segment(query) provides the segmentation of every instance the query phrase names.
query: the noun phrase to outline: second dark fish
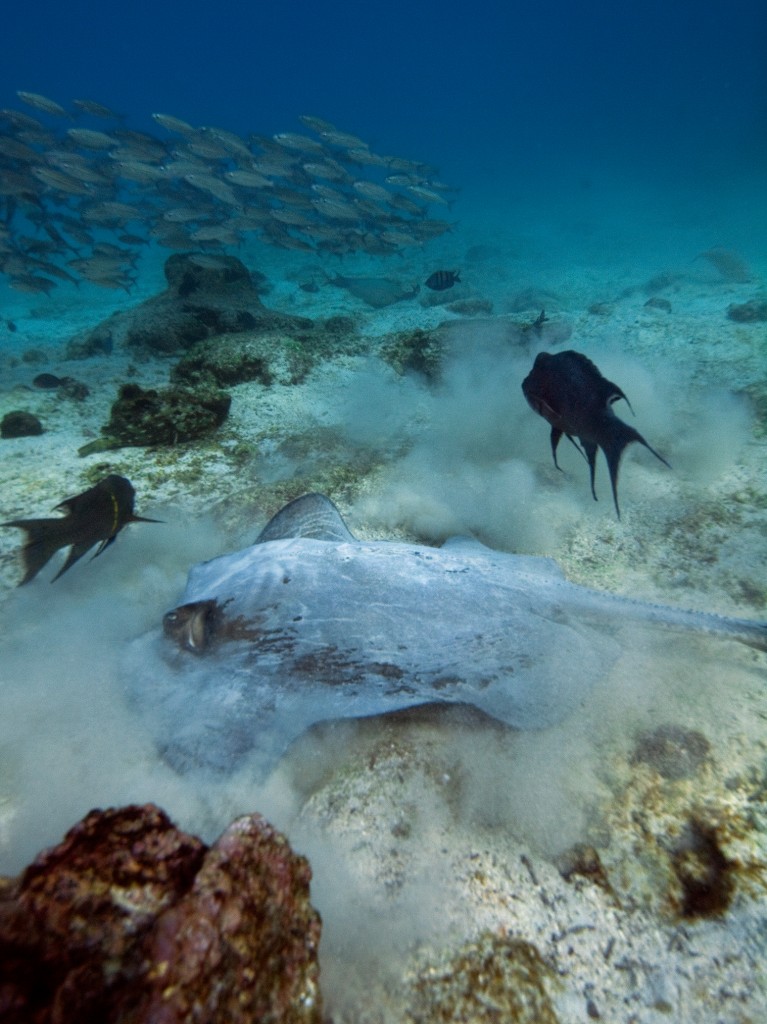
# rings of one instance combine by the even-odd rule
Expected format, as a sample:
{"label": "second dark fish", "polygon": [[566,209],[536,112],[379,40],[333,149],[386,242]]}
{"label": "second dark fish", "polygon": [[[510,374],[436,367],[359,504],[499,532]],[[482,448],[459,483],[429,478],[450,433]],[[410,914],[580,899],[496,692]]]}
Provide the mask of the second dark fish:
{"label": "second dark fish", "polygon": [[453,287],[456,283],[460,283],[460,271],[444,270],[437,270],[430,275],[425,282],[425,285],[432,290],[437,291],[442,291]]}
{"label": "second dark fish", "polygon": [[558,443],[563,434],[583,453],[589,465],[592,496],[597,501],[594,482],[597,449],[601,447],[607,460],[616,512],[620,519],[617,491],[619,463],[624,449],[632,442],[639,442],[668,467],[668,462],[646,442],[639,432],[618,418],[612,410],[613,403],[621,399],[629,401],[623,391],[603,376],[594,363],[581,353],[570,350],[554,354],[543,352],[536,357],[532,370],[522,383],[522,390],[529,405],[551,425],[550,442],[555,465],[559,468],[556,455]]}

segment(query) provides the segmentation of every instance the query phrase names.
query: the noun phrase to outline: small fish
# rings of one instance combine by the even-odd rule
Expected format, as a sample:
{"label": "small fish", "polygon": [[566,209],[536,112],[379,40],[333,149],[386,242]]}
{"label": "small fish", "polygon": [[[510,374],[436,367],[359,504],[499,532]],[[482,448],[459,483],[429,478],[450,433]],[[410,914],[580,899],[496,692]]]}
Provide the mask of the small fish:
{"label": "small fish", "polygon": [[69,118],[69,113],[60,105],[56,102],[40,94],[22,91],[17,91],[17,95],[23,102],[32,107],[45,113],[60,117]]}
{"label": "small fish", "polygon": [[254,171],[237,169],[225,172],[224,177],[231,183],[245,188],[258,189],[273,187],[273,182],[264,176]]}
{"label": "small fish", "polygon": [[67,130],[67,134],[73,142],[77,145],[90,150],[102,150],[114,148],[118,144],[116,139],[106,133],[92,129],[78,128],[71,128]]}
{"label": "small fish", "polygon": [[628,400],[622,390],[603,376],[594,363],[581,353],[569,350],[554,354],[542,352],[536,358],[531,372],[522,383],[522,389],[529,406],[551,424],[550,442],[555,465],[559,469],[556,452],[559,441],[564,433],[586,459],[589,465],[592,496],[597,500],[594,483],[597,448],[602,448],[607,460],[616,512],[620,519],[617,491],[619,463],[624,450],[631,442],[639,442],[671,469],[665,458],[652,448],[638,432],[615,415],[610,407],[619,399]]}
{"label": "small fish", "polygon": [[184,180],[198,189],[212,195],[227,205],[237,207],[241,205],[240,201],[231,187],[213,175],[194,172],[184,175]]}
{"label": "small fish", "polygon": [[17,291],[34,294],[41,293],[49,295],[52,289],[56,287],[55,282],[43,277],[32,274],[24,274],[11,277],[8,283],[10,287]]}
{"label": "small fish", "polygon": [[83,113],[103,119],[122,120],[124,115],[117,114],[109,108],[95,101],[84,99],[75,99],[72,104],[79,109]]}
{"label": "small fish", "polygon": [[274,141],[288,149],[308,153],[324,154],[325,150],[322,144],[311,138],[295,133],[278,133],[273,136]]}
{"label": "small fish", "polygon": [[189,123],[173,116],[160,113],[154,113],[151,115],[153,120],[167,131],[184,136],[194,136],[197,130]]}
{"label": "small fish", "polygon": [[66,516],[59,518],[12,520],[1,525],[21,528],[26,532],[27,538],[22,549],[25,574],[19,585],[29,583],[59,549],[69,546],[70,550],[64,565],[54,577],[52,582],[56,580],[97,543],[99,547],[94,557],[102,553],[115,539],[120,530],[130,522],[160,522],[133,515],[135,491],[128,478],[113,474],[99,481],[95,486],[60,503],[56,508],[68,510]]}
{"label": "small fish", "polygon": [[429,288],[436,291],[442,291],[453,287],[456,283],[460,283],[459,271],[438,270],[432,273],[424,283]]}
{"label": "small fish", "polygon": [[539,315],[535,320],[528,324],[523,325],[522,330],[535,332],[537,334],[541,334],[544,324],[549,322],[549,318],[545,315],[545,310],[542,309]]}

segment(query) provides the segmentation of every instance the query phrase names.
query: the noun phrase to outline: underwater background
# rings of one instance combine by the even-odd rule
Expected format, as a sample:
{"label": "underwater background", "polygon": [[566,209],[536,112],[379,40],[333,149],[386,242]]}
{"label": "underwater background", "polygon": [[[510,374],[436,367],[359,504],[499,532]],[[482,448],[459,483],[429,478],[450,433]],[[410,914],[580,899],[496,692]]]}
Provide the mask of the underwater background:
{"label": "underwater background", "polygon": [[[181,826],[211,841],[237,814],[261,810],[311,859],[314,902],[323,916],[322,979],[327,1011],[334,1024],[493,1018],[467,996],[489,942],[506,966],[485,1004],[502,1005],[521,984],[504,939],[528,941],[551,967],[534,983],[539,1019],[743,1023],[767,1015],[767,761],[765,653],[724,643],[620,629],[623,658],[574,717],[542,733],[512,733],[468,713],[335,723],[312,730],[265,783],[243,767],[228,777],[174,773],[126,699],[125,648],[179,602],[190,565],[249,544],[283,502],[312,489],[331,496],[356,536],[437,545],[453,534],[471,534],[497,550],[553,557],[574,582],[639,599],[765,621],[767,604],[767,7],[756,0],[631,4],[283,3],[60,4],[42,0],[5,17],[0,84],[3,243],[0,247],[0,418],[19,408],[38,416],[44,433],[0,439],[0,522],[40,516],[114,472],[136,487],[135,511],[164,525],[129,525],[95,563],[86,556],[52,586],[63,552],[21,590],[20,531],[0,529],[0,873],[14,874],[93,807],[154,800]],[[66,233],[88,204],[38,182],[41,210],[71,243],[45,258],[69,275],[37,286],[38,265],[13,262],[48,234],[13,198],[25,127],[14,111],[33,117],[61,144],[70,128],[147,133],[168,149],[186,140],[151,117],[158,113],[248,140],[309,131],[300,117],[320,119],[422,174],[428,198],[401,185],[396,240],[370,213],[366,248],[291,226],[278,236],[252,224],[234,241],[202,240],[198,268],[215,273],[220,257],[237,257],[256,278],[262,304],[283,319],[257,351],[268,373],[222,385],[232,399],[226,420],[197,438],[103,444],[113,404],[124,385],[166,389],[185,353],[129,343],[133,310],[165,290],[167,258],[196,247],[150,233],[179,202],[205,207],[195,225],[219,227],[231,214],[227,193],[208,182],[169,192],[133,182],[119,195],[149,198],[153,218],[91,229],[97,244],[129,231],[131,258],[114,274],[69,266],[89,253]],[[621,518],[617,518],[601,453],[593,502],[584,458],[563,441],[553,467],[547,424],[528,407],[520,387],[539,351],[583,351],[632,401],[616,408],[674,468],[633,445],[620,468]],[[393,166],[357,164],[335,143],[338,162],[379,187]],[[68,120],[22,101],[19,90],[55,101],[73,116]],[[94,100],[119,115],[111,120],[74,110],[74,99]],[[213,365],[230,343],[211,330],[202,357]],[[76,144],[81,174],[98,167],[104,153]],[[443,291],[425,285],[431,274],[454,271],[461,279]],[[300,339],[295,317],[315,322],[315,345]],[[690,887],[703,875],[707,899],[690,905]],[[32,383],[42,373],[60,380],[57,388]]]}

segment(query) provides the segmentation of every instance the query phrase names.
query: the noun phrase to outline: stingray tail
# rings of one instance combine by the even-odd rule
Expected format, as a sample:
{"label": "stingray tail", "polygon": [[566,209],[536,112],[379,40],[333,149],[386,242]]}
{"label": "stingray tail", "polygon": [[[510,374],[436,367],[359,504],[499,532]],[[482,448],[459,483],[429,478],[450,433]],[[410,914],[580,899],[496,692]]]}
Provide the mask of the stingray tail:
{"label": "stingray tail", "polygon": [[[620,520],[620,512],[617,494],[617,487],[620,461],[625,448],[632,442],[639,442],[669,468],[671,467],[667,460],[648,444],[639,432],[616,417],[610,423],[608,438],[600,442],[600,446],[605,454],[608,466],[616,512]],[[593,492],[593,465],[590,460],[590,465],[592,469],[592,494]]]}
{"label": "stingray tail", "polygon": [[25,574],[19,585],[29,583],[59,549],[71,543],[66,534],[66,518],[15,520],[1,525],[17,527],[25,531],[27,536],[22,551]]}

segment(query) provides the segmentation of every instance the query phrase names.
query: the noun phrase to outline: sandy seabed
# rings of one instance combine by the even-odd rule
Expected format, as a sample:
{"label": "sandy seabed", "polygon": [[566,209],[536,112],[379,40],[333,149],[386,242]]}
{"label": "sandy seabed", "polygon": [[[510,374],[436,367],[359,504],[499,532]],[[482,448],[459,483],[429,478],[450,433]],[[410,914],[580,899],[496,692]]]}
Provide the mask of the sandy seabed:
{"label": "sandy seabed", "polygon": [[[300,385],[234,386],[231,416],[214,436],[172,449],[122,449],[80,459],[76,449],[99,434],[121,382],[163,387],[171,364],[120,350],[99,359],[66,362],[63,351],[71,335],[161,289],[163,253],[147,255],[138,293],[128,295],[59,289],[48,299],[3,292],[4,316],[16,325],[0,355],[0,414],[22,407],[41,417],[45,434],[0,442],[0,518],[44,516],[61,500],[86,488],[101,469],[126,475],[137,489],[136,512],[164,520],[163,526],[130,526],[97,562],[83,561],[50,587],[50,566],[30,586],[17,591],[19,532],[0,532],[2,722],[0,726],[0,869],[12,874],[92,807],[151,800],[165,807],[177,824],[210,840],[238,813],[261,810],[312,860],[314,901],[323,916],[322,971],[328,1011],[336,1023],[429,1020],[422,1006],[450,1005],[440,983],[458,949],[487,931],[535,944],[546,965],[545,994],[559,1020],[746,1022],[767,1016],[765,976],[767,828],[765,654],[719,640],[627,634],[625,656],[577,715],[545,733],[514,733],[463,710],[327,725],[299,740],[267,784],[255,784],[246,767],[230,778],[179,778],[162,762],[124,700],[119,673],[121,647],[177,603],[190,564],[251,542],[282,492],[327,489],[358,536],[439,543],[453,533],[472,533],[494,548],[553,556],[574,581],[648,600],[750,618],[767,619],[767,325],[728,320],[726,307],[763,295],[767,269],[749,236],[683,217],[662,231],[660,215],[641,230],[588,224],[587,213],[505,226],[479,206],[432,248],[387,264],[383,272],[411,282],[440,267],[462,267],[461,289],[373,311],[335,288],[305,293],[295,283],[311,258],[252,247],[239,255],[273,283],[267,306],[312,317],[353,316],[370,351],[321,364]],[[538,349],[500,345],[490,324],[467,321],[463,339],[447,353],[439,386],[397,374],[375,354],[382,338],[457,318],[432,300],[487,298],[494,313],[530,323],[541,310],[573,327],[565,347],[584,352],[628,394],[635,412],[615,406],[674,467],[670,471],[637,445],[628,451],[620,472],[621,520],[616,519],[601,455],[594,504],[581,456],[563,441],[560,474],[551,463],[547,425],[527,407],[519,387]],[[689,773],[674,779],[638,755],[641,737],[667,724],[705,738],[709,752]],[[730,282],[697,253],[733,235],[753,273],[749,283]],[[83,403],[29,387],[42,371],[75,377],[91,390]],[[690,881],[701,875],[722,900],[690,910]],[[347,272],[372,272],[362,260]]]}

